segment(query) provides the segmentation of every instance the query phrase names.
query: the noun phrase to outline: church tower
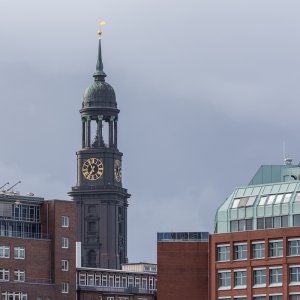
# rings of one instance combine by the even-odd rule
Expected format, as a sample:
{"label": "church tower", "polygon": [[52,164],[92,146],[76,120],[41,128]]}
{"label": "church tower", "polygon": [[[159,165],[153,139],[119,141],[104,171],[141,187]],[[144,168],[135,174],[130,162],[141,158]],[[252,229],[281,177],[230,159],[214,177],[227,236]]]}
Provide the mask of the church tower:
{"label": "church tower", "polygon": [[122,154],[118,148],[118,109],[114,90],[105,80],[106,75],[103,70],[101,47],[101,31],[99,31],[99,39],[98,58],[93,82],[85,91],[82,106],[80,111],[82,124],[82,147],[77,153],[77,185],[68,193],[76,203],[77,233],[77,241],[81,248],[81,266],[86,267],[94,267],[116,269],[121,268],[121,264],[127,262],[127,211],[129,194],[122,186]]}

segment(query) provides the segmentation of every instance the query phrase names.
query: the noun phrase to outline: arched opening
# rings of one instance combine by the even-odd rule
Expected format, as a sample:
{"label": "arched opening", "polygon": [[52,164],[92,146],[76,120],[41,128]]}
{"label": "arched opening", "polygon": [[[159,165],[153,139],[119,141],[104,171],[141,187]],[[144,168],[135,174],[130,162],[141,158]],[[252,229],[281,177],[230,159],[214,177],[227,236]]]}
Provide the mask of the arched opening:
{"label": "arched opening", "polygon": [[89,250],[88,255],[88,266],[91,267],[96,267],[96,254],[95,250]]}

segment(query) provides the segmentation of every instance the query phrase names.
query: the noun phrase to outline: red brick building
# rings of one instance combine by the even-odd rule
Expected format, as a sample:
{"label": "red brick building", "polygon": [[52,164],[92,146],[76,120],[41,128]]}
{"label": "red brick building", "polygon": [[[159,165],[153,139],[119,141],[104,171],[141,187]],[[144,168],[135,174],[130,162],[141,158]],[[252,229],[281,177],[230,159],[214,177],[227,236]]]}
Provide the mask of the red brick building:
{"label": "red brick building", "polygon": [[25,300],[29,299],[40,300],[45,299],[49,300],[54,299],[75,299],[76,284],[75,269],[75,227],[74,204],[70,201],[60,201],[58,200],[46,201],[42,198],[31,196],[20,196],[13,193],[2,193],[0,196],[0,291],[1,299],[6,300]]}
{"label": "red brick building", "polygon": [[219,208],[216,214],[215,225],[215,234],[211,235],[209,241],[209,299],[214,300],[237,299],[242,300],[246,299],[261,300],[300,300],[300,294],[300,170],[299,166],[292,165],[289,159],[286,165],[280,166],[261,166],[255,175],[247,186],[236,188],[233,192]]}
{"label": "red brick building", "polygon": [[158,233],[157,257],[158,261],[157,288],[157,294],[158,300],[179,299],[195,299],[208,300],[208,233],[195,232],[193,233],[174,233]]}

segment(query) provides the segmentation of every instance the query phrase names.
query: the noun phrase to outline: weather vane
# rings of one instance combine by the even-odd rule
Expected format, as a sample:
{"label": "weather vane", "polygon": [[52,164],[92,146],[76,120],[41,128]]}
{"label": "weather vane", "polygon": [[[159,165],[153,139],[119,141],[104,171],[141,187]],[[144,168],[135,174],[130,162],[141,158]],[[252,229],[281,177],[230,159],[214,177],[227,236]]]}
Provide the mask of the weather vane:
{"label": "weather vane", "polygon": [[106,25],[106,22],[104,21],[100,21],[99,24],[100,25],[99,28],[98,33],[99,39],[101,39],[102,33],[102,27]]}

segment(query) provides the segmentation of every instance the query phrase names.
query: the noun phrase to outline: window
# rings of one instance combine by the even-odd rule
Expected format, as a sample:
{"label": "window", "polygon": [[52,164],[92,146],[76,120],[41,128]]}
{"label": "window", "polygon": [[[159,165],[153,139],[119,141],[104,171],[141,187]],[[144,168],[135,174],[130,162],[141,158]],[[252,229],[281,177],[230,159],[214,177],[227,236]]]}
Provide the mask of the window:
{"label": "window", "polygon": [[69,293],[69,283],[63,282],[62,281],[61,289],[61,293]]}
{"label": "window", "polygon": [[230,245],[228,244],[224,245],[217,245],[217,253],[218,261],[229,261],[230,259]]}
{"label": "window", "polygon": [[25,272],[26,271],[16,270],[14,272],[14,281],[19,282],[25,282]]}
{"label": "window", "polygon": [[0,281],[9,281],[9,270],[5,269],[0,269]]}
{"label": "window", "polygon": [[107,297],[106,300],[114,300],[116,298],[112,297]]}
{"label": "window", "polygon": [[265,242],[253,242],[252,245],[252,258],[255,259],[260,259],[265,258]]}
{"label": "window", "polygon": [[67,216],[63,216],[61,217],[62,227],[69,227],[69,217]]}
{"label": "window", "polygon": [[218,273],[218,277],[219,289],[230,289],[231,287],[231,275],[230,271],[221,271]]}
{"label": "window", "polygon": [[236,220],[234,220],[230,222],[230,228],[231,232],[237,232],[238,230],[238,221]]}
{"label": "window", "polygon": [[61,260],[61,270],[64,271],[68,271],[69,269],[69,261],[67,260]]}
{"label": "window", "polygon": [[247,244],[243,243],[241,244],[234,244],[234,259],[237,260],[246,260],[247,258]]}
{"label": "window", "polygon": [[300,215],[298,214],[294,215],[293,216],[293,226],[300,226]]}
{"label": "window", "polygon": [[276,195],[269,195],[267,202],[267,205],[273,204],[274,201],[276,197]]}
{"label": "window", "polygon": [[79,285],[86,285],[86,274],[84,273],[80,273],[79,276]]}
{"label": "window", "polygon": [[282,295],[270,295],[269,298],[269,300],[282,300]]}
{"label": "window", "polygon": [[0,258],[9,258],[10,256],[10,247],[8,246],[0,246]]}
{"label": "window", "polygon": [[290,201],[292,194],[290,193],[286,194],[285,195],[285,196],[283,200],[283,203],[288,203]]}
{"label": "window", "polygon": [[266,217],[265,220],[265,227],[266,229],[273,228],[273,218],[271,217]]}
{"label": "window", "polygon": [[284,194],[278,194],[275,201],[275,204],[280,204],[281,203],[284,196]]}
{"label": "window", "polygon": [[300,294],[293,294],[289,296],[289,300],[300,300]]}
{"label": "window", "polygon": [[266,269],[264,268],[262,269],[254,269],[253,271],[254,287],[265,287],[266,285]]}
{"label": "window", "polygon": [[267,197],[266,196],[262,196],[260,199],[258,206],[259,205],[260,206],[264,205],[267,199]]}
{"label": "window", "polygon": [[253,296],[253,300],[266,300],[266,296],[262,295],[258,296]]}
{"label": "window", "polygon": [[62,237],[62,248],[69,248],[69,239],[66,237]]}
{"label": "window", "polygon": [[299,191],[296,195],[295,200],[295,202],[299,202],[300,200],[300,194]]}
{"label": "window", "polygon": [[269,241],[269,256],[272,257],[282,257],[283,255],[283,244],[282,240],[277,240],[279,241]]}
{"label": "window", "polygon": [[25,247],[14,247],[14,258],[17,259],[25,259]]}
{"label": "window", "polygon": [[291,256],[295,256],[300,255],[300,239],[292,239],[288,240],[289,251],[289,255]]}
{"label": "window", "polygon": [[270,286],[281,285],[282,285],[282,267],[272,268],[274,267],[270,268]]}
{"label": "window", "polygon": [[246,274],[246,270],[235,270],[234,273],[234,286],[237,287],[246,287],[247,278]]}
{"label": "window", "polygon": [[265,228],[264,223],[264,218],[257,218],[257,229],[264,229]]}
{"label": "window", "polygon": [[300,266],[291,266],[289,270],[290,270],[290,283],[293,284],[300,284]]}

